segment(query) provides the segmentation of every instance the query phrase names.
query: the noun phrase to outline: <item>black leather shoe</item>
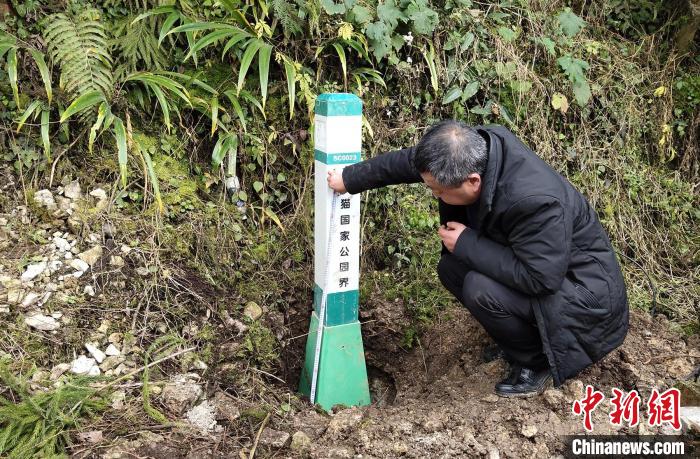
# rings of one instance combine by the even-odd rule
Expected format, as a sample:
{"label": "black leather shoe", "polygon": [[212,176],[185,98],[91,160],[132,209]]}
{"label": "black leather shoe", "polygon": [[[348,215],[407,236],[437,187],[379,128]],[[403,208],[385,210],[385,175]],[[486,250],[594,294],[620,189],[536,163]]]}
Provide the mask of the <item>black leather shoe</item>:
{"label": "black leather shoe", "polygon": [[503,397],[518,397],[523,398],[535,396],[541,394],[549,385],[552,379],[550,371],[548,368],[541,370],[535,370],[527,368],[522,368],[515,382],[511,384],[508,383],[513,375],[515,369],[511,369],[511,374],[503,381],[496,385],[496,394]]}
{"label": "black leather shoe", "polygon": [[496,389],[498,390],[504,387],[516,385],[518,381],[522,370],[522,367],[515,365],[510,365],[509,373],[503,380],[496,384]]}
{"label": "black leather shoe", "polygon": [[487,346],[482,350],[481,355],[481,359],[483,363],[487,363],[496,360],[500,358],[504,358],[504,352],[498,344],[494,344]]}

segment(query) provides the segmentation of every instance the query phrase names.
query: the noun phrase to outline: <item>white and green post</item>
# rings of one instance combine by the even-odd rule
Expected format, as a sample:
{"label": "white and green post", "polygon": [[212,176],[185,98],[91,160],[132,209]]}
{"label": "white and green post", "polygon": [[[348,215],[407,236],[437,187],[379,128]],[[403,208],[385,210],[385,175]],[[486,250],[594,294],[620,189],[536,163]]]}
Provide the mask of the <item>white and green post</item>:
{"label": "white and green post", "polygon": [[360,323],[358,319],[359,285],[360,195],[336,194],[327,184],[328,170],[341,172],[345,166],[361,161],[362,103],[357,96],[350,94],[320,94],[315,103],[315,265],[313,311],[306,346],[305,364],[301,373],[300,391],[327,411],[337,404],[353,406],[370,404],[370,398]]}

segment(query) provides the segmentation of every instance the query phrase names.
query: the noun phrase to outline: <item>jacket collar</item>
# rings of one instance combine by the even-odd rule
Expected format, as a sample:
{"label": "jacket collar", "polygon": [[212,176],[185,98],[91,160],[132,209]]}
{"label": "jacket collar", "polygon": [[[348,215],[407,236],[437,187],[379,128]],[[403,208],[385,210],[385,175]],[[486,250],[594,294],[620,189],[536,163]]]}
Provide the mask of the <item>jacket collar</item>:
{"label": "jacket collar", "polygon": [[487,214],[491,212],[494,198],[495,190],[502,165],[502,144],[499,137],[493,134],[489,128],[482,126],[476,126],[473,128],[488,138],[488,156],[487,167],[482,179],[479,210],[477,217],[481,228]]}

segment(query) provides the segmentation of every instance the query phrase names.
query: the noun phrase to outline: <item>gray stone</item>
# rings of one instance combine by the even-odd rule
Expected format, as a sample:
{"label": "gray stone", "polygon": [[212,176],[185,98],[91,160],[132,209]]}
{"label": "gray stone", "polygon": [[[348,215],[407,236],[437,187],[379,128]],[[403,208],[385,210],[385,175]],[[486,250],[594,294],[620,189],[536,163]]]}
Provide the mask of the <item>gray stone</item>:
{"label": "gray stone", "polygon": [[221,430],[221,426],[217,424],[214,412],[216,407],[207,400],[206,400],[186,412],[186,418],[188,422],[200,430],[205,432],[210,431],[216,431]]}
{"label": "gray stone", "polygon": [[71,364],[67,363],[62,363],[55,366],[51,369],[50,376],[50,380],[54,381],[56,380],[67,371],[71,369]]}
{"label": "gray stone", "polygon": [[88,263],[87,263],[81,259],[74,259],[69,262],[70,267],[71,267],[77,271],[86,271],[90,268],[89,267]]}
{"label": "gray stone", "polygon": [[45,190],[40,190],[35,193],[34,198],[34,202],[50,211],[57,210],[57,205],[54,198],[52,193],[48,190],[44,189]]}
{"label": "gray stone", "polygon": [[305,433],[301,431],[296,431],[292,436],[290,448],[294,451],[304,451],[310,448],[311,444],[311,439]]}
{"label": "gray stone", "polygon": [[185,375],[178,375],[170,382],[165,385],[161,396],[163,400],[163,404],[173,413],[177,415],[181,415],[193,405],[202,394],[202,390],[201,386],[193,382]]}
{"label": "gray stone", "polygon": [[34,292],[30,292],[26,294],[21,303],[22,308],[28,308],[37,303],[41,296],[39,293]]}
{"label": "gray stone", "polygon": [[546,402],[551,408],[559,408],[561,404],[565,403],[565,397],[561,390],[555,389],[549,389],[544,392],[543,396]]}
{"label": "gray stone", "polygon": [[106,191],[101,188],[96,188],[98,189],[93,190],[89,193],[90,195],[91,196],[96,198],[99,200],[103,200],[107,199],[107,195]]}
{"label": "gray stone", "polygon": [[63,195],[68,198],[73,199],[79,199],[82,195],[81,187],[78,181],[74,180],[64,187]]}
{"label": "gray stone", "polygon": [[57,196],[55,200],[58,206],[58,209],[68,215],[72,214],[74,210],[74,205],[72,200],[61,196]]}
{"label": "gray stone", "polygon": [[71,247],[70,243],[65,239],[61,237],[54,237],[53,242],[56,247],[59,251],[64,252],[70,251]]}
{"label": "gray stone", "polygon": [[100,364],[100,368],[105,371],[114,369],[122,363],[124,362],[125,358],[122,356],[109,356],[104,359],[104,361]]}
{"label": "gray stone", "polygon": [[57,271],[63,266],[63,262],[59,260],[52,260],[48,262],[47,267],[47,271],[50,275]]}
{"label": "gray stone", "polygon": [[289,433],[269,428],[265,428],[260,437],[259,444],[267,446],[277,448],[281,448],[285,446],[290,437]]}
{"label": "gray stone", "polygon": [[105,353],[100,350],[95,344],[91,343],[87,343],[86,342],[85,347],[92,356],[97,362],[98,363],[102,363],[106,357]]}
{"label": "gray stone", "polygon": [[47,268],[47,264],[48,263],[44,262],[37,263],[28,265],[25,271],[21,276],[21,280],[24,282],[28,282],[34,279],[42,273]]}
{"label": "gray stone", "polygon": [[28,326],[39,330],[46,331],[52,331],[57,329],[61,326],[53,317],[47,316],[40,313],[33,313],[35,314],[25,317],[25,322]]}
{"label": "gray stone", "polygon": [[120,256],[114,255],[110,257],[110,265],[114,267],[119,268],[123,267],[125,264],[124,259]]}
{"label": "gray stone", "polygon": [[343,410],[334,415],[328,425],[327,433],[333,436],[349,430],[361,422],[363,418],[363,413],[358,407]]}
{"label": "gray stone", "polygon": [[7,299],[8,303],[13,304],[20,304],[25,294],[25,290],[23,289],[20,280],[13,279],[5,284],[7,291]]}
{"label": "gray stone", "polygon": [[79,375],[83,375],[96,376],[100,374],[100,370],[95,359],[86,357],[85,355],[81,355],[71,363],[70,372]]}
{"label": "gray stone", "polygon": [[120,351],[119,350],[115,345],[110,342],[110,343],[106,349],[104,353],[108,356],[116,356],[120,355]]}
{"label": "gray stone", "polygon": [[102,248],[99,244],[90,249],[78,254],[78,258],[86,262],[89,266],[93,266],[100,258],[102,255]]}
{"label": "gray stone", "polygon": [[536,426],[527,424],[522,426],[521,431],[522,435],[528,438],[532,438],[533,437],[537,434],[538,430]]}
{"label": "gray stone", "polygon": [[214,401],[216,417],[217,420],[224,420],[230,423],[232,423],[240,417],[240,411],[236,403],[222,392],[217,392],[214,396]]}
{"label": "gray stone", "polygon": [[256,320],[262,316],[263,312],[262,308],[256,303],[251,301],[246,304],[243,313],[252,320]]}
{"label": "gray stone", "polygon": [[680,419],[683,425],[687,427],[688,430],[693,431],[700,434],[700,407],[696,406],[691,407],[683,406],[680,409]]}

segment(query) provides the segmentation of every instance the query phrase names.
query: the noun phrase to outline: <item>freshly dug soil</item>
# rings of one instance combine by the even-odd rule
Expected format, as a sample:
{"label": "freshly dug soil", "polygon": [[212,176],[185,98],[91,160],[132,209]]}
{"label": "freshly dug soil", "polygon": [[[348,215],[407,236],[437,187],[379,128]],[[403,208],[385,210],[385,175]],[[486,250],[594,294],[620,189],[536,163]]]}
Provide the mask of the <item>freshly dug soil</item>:
{"label": "freshly dug soil", "polygon": [[[632,311],[630,330],[624,344],[600,362],[558,388],[548,390],[541,396],[528,399],[502,399],[493,393],[493,386],[507,371],[503,360],[481,363],[481,350],[491,341],[481,327],[465,309],[454,307],[448,308],[413,349],[407,351],[399,348],[403,306],[399,303],[386,303],[365,309],[363,320],[368,321],[364,328],[368,365],[383,376],[378,384],[374,379],[370,385],[384,392],[373,395],[380,401],[369,407],[343,410],[330,419],[323,433],[319,436],[319,415],[311,410],[297,415],[291,430],[303,430],[313,439],[311,457],[481,457],[549,457],[559,455],[565,446],[560,436],[584,433],[582,417],[572,414],[572,401],[583,397],[585,385],[591,385],[605,394],[606,398],[593,413],[594,434],[667,433],[669,428],[648,427],[645,405],[652,387],[662,391],[690,375],[700,362],[700,347],[696,336],[688,342],[669,330],[669,322],[662,316],[654,317],[638,311]],[[637,389],[642,397],[640,425],[634,428],[613,426],[609,421],[611,390],[614,386],[626,391]],[[387,375],[394,383],[393,388],[386,383]],[[391,403],[387,402],[386,394],[390,394]]]}

